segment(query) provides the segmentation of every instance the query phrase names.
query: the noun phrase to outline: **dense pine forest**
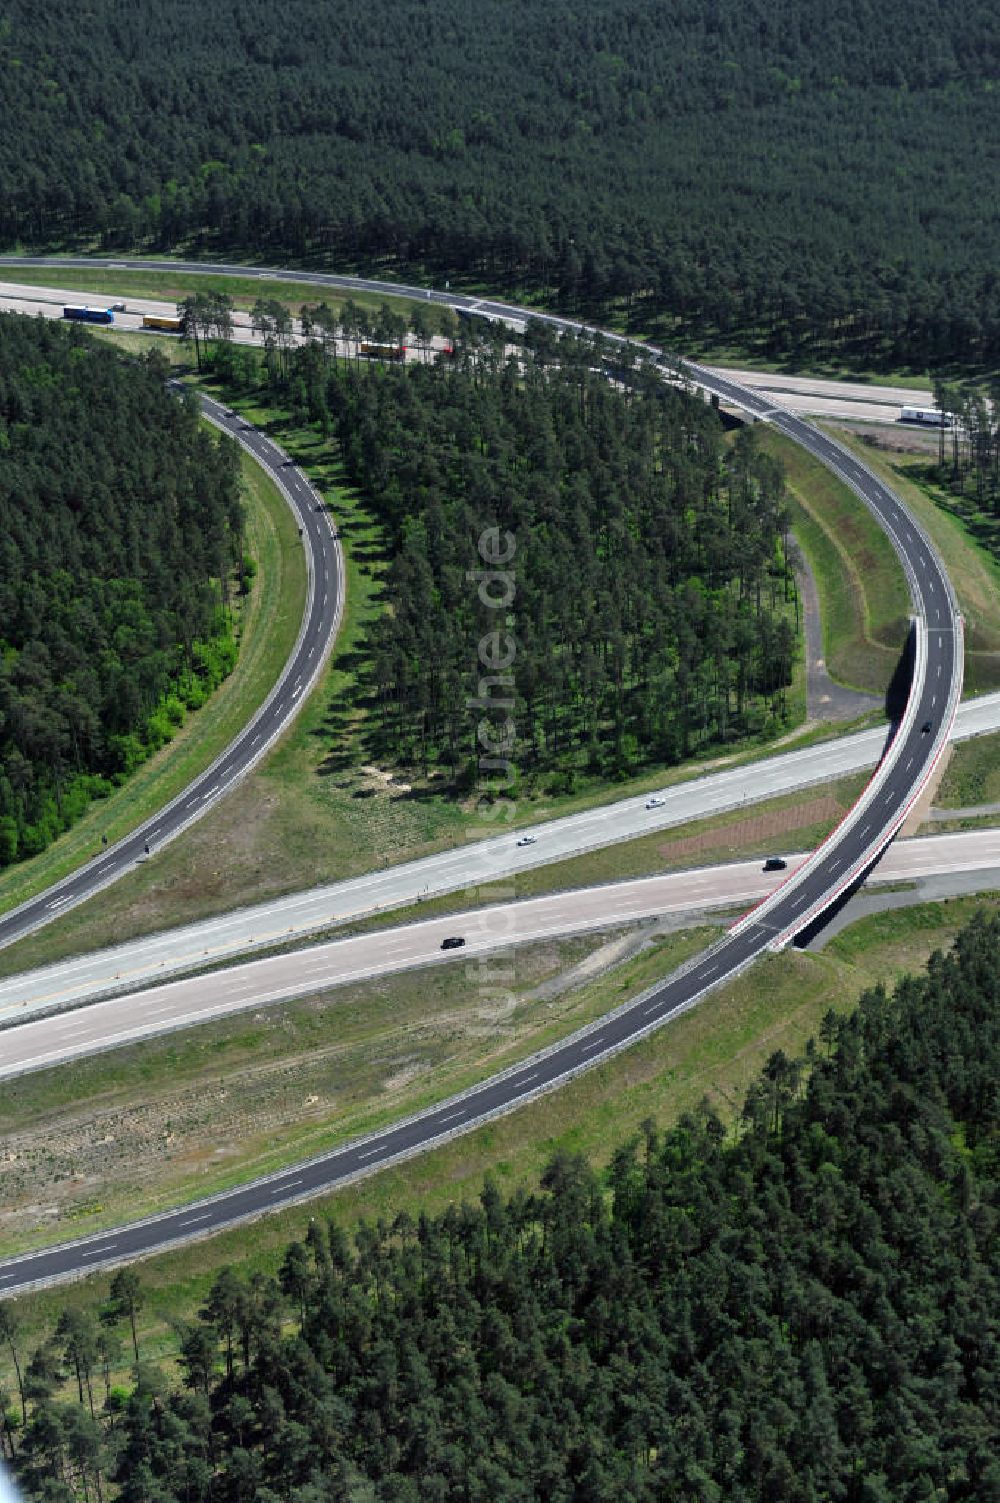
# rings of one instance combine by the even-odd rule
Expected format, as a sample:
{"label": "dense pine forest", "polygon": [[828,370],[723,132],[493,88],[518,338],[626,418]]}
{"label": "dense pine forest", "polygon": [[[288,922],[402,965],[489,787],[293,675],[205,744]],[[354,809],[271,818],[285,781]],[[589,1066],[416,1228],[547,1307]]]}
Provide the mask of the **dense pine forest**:
{"label": "dense pine forest", "polygon": [[68,0],[5,0],[0,10],[0,245],[178,248],[427,273],[531,292],[602,318],[624,311],[634,324],[695,339],[730,339],[768,353],[927,365],[1000,360],[1000,283],[995,270],[1000,103],[1000,12],[988,1],[891,0],[831,5],[825,0],[734,0],[658,5],[622,0],[535,4],[533,0],[373,0],[352,7],[316,1],[91,0],[83,11]]}
{"label": "dense pine forest", "polygon": [[[749,429],[727,447],[717,414],[706,403],[639,367],[612,385],[600,345],[533,326],[516,357],[499,330],[471,330],[432,364],[398,365],[332,357],[319,343],[282,351],[272,341],[265,366],[277,398],[337,437],[346,470],[382,526],[386,564],[383,611],[366,642],[365,758],[443,775],[453,787],[541,779],[549,791],[571,791],[578,775],[625,776],[641,763],[674,763],[712,745],[784,725],[796,642],[795,587],[788,566],[781,466],[758,449]],[[221,345],[211,358],[232,379],[259,380],[259,363],[247,352]]]}
{"label": "dense pine forest", "polygon": [[[180,1373],[169,1375],[150,1360],[136,1334],[145,1296],[140,1271],[117,1273],[103,1310],[71,1305],[43,1342],[29,1348],[18,1334],[16,1307],[0,1305],[0,1336],[7,1348],[4,1442],[32,1496],[58,1503],[85,1496],[158,1503],[635,1503],[667,1499],[696,1503],[996,1503],[1000,1496],[1000,1266],[997,1237],[1000,1046],[1000,922],[978,919],[920,975],[868,993],[851,1016],[830,1015],[802,1060],[773,1055],[749,1095],[734,1135],[707,1111],[618,1147],[602,1175],[569,1155],[553,1159],[537,1189],[506,1199],[488,1182],[478,1203],[359,1228],[351,1242],[333,1222],[311,1221],[305,1241],[288,1246],[277,1277],[222,1272],[198,1312],[171,1312],[179,1335]],[[136,1358],[135,1379],[125,1388],[110,1376]]]}
{"label": "dense pine forest", "polygon": [[226,608],[234,565],[241,559],[242,521],[236,449],[201,430],[196,402],[180,401],[165,391],[162,359],[131,363],[78,328],[0,314],[0,865],[38,853],[80,814],[90,799],[107,793],[165,741],[233,665],[236,650]]}

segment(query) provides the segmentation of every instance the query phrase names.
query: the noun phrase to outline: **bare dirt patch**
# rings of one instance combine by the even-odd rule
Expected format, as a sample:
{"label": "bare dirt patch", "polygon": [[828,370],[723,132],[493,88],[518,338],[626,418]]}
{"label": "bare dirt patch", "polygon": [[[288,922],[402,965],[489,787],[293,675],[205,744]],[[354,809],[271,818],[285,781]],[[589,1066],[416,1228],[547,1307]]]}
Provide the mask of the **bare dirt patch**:
{"label": "bare dirt patch", "polygon": [[842,425],[872,448],[888,453],[918,455],[937,454],[939,439],[937,430],[898,429],[890,428],[883,424],[866,424],[851,423]]}
{"label": "bare dirt patch", "polygon": [[715,850],[766,844],[781,835],[821,823],[833,823],[844,811],[844,806],[832,796],[824,795],[790,807],[753,814],[712,830],[668,842],[658,848],[666,859],[696,855]]}
{"label": "bare dirt patch", "polygon": [[597,935],[524,947],[511,962],[510,993],[502,989],[500,1004],[460,965],[434,976],[416,973],[346,987],[281,1006],[270,1007],[24,1078],[0,1102],[0,1245],[22,1245],[33,1239],[71,1235],[197,1197],[240,1177],[328,1147],[334,1136],[349,1136],[462,1084],[464,1070],[478,1077],[510,1062],[509,1053],[563,1020],[567,1004],[535,999],[538,985],[572,971],[603,939]]}

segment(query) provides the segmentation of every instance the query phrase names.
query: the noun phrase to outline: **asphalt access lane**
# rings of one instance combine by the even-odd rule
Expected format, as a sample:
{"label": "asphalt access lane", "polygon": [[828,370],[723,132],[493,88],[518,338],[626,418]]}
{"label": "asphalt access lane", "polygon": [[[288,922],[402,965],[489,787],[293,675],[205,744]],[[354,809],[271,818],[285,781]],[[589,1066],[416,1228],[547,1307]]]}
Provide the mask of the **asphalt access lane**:
{"label": "asphalt access lane", "polygon": [[[396,1162],[522,1104],[624,1048],[696,1004],[708,992],[739,973],[772,944],[778,931],[830,890],[844,861],[867,849],[868,830],[850,832],[854,848],[844,855],[835,844],[806,881],[780,898],[765,920],[753,919],[679,973],[586,1030],[480,1086],[373,1137],[351,1144],[267,1179],[117,1231],[0,1264],[0,1293],[11,1293],[34,1284],[77,1276],[93,1268],[120,1262],[193,1238],[337,1187],[390,1162]],[[914,754],[902,775],[899,762],[879,793],[889,805],[888,819],[898,813],[898,802],[911,795]],[[916,713],[921,713],[931,689],[928,679]]]}
{"label": "asphalt access lane", "polygon": [[[667,919],[672,927],[701,921],[714,910],[739,910],[766,897],[781,881],[780,873],[767,873],[759,860],[702,867],[478,908],[462,914],[423,919],[374,932],[337,939],[237,965],[226,970],[169,982],[82,1008],[23,1021],[5,1031],[0,1052],[0,1081],[252,1008],[323,993],[336,1008],[349,985],[417,968],[471,963],[471,980],[490,974],[485,957],[558,936],[608,930]],[[868,880],[874,903],[925,901],[914,892],[916,883],[929,893],[946,891],[950,882],[961,893],[996,889],[1000,867],[1000,829],[993,828],[893,843]],[[906,894],[877,894],[878,885],[902,883],[910,889]],[[462,949],[445,949],[446,940],[457,933],[465,940]],[[806,856],[788,854],[788,866],[798,866]]]}
{"label": "asphalt access lane", "polygon": [[[292,1170],[289,1177],[257,1182],[142,1225],[0,1266],[0,1292],[77,1274],[87,1268],[120,1261],[262,1213],[421,1150],[456,1132],[517,1106],[624,1047],[698,1002],[707,992],[740,973],[764,951],[784,942],[877,858],[901,823],[946,743],[961,686],[961,661],[954,650],[960,627],[951,588],[932,548],[895,494],[844,451],[806,424],[733,382],[693,366],[687,370],[701,384],[768,422],[780,417],[782,427],[838,474],[864,499],[889,532],[906,569],[920,623],[917,646],[917,677],[902,724],[869,788],[842,826],[783,886],[721,942],[646,995],[630,1002],[597,1025],[445,1104],[376,1136]],[[581,327],[546,315],[542,320],[555,327]],[[933,610],[936,630],[923,632]],[[938,719],[923,718],[937,705]]]}
{"label": "asphalt access lane", "polygon": [[90,863],[0,918],[0,948],[15,942],[102,890],[205,814],[249,772],[296,715],[331,650],[341,614],[343,595],[343,557],[332,521],[305,476],[272,441],[219,402],[203,396],[202,411],[213,424],[241,444],[267,472],[295,514],[306,553],[308,572],[307,600],[299,636],[289,658],[268,698],[226,750],[189,786],[124,839],[105,850]]}

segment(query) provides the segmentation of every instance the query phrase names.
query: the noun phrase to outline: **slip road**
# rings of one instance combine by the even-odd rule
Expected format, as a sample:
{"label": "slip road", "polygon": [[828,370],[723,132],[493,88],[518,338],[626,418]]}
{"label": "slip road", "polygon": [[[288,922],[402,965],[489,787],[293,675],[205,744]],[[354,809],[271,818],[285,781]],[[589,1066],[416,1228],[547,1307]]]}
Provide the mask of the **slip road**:
{"label": "slip road", "polygon": [[[908,574],[918,627],[917,672],[904,719],[862,804],[863,814],[849,817],[810,860],[722,941],[663,983],[594,1024],[510,1070],[381,1133],[296,1165],[283,1173],[110,1233],[0,1263],[0,1294],[78,1276],[96,1267],[119,1263],[253,1217],[345,1183],[386,1164],[403,1159],[514,1108],[629,1045],[696,1004],[706,994],[750,965],[762,952],[783,943],[841,893],[856,874],[877,858],[902,822],[946,744],[962,684],[961,625],[950,585],[933,548],[897,496],[839,445],[757,393],[697,366],[688,366],[690,378],[757,418],[774,423],[831,469],[864,500],[889,534]],[[424,296],[422,290],[318,274],[282,274],[309,283]],[[523,318],[538,316],[503,304],[437,293],[431,299],[473,309],[487,316]],[[178,269],[235,273],[236,268],[176,264]],[[554,327],[577,329],[582,326],[546,315]],[[163,270],[157,263],[129,262],[129,266]],[[7,264],[46,264],[21,259]]]}
{"label": "slip road", "polygon": [[0,918],[0,948],[17,941],[108,886],[203,815],[248,774],[297,713],[331,649],[339,623],[343,598],[343,558],[332,520],[305,476],[267,436],[257,430],[223,405],[203,395],[202,412],[218,428],[237,440],[268,473],[295,514],[307,558],[308,582],[306,605],[298,639],[272,692],[247,725],[223,753],[175,799],[126,837],[71,875]]}

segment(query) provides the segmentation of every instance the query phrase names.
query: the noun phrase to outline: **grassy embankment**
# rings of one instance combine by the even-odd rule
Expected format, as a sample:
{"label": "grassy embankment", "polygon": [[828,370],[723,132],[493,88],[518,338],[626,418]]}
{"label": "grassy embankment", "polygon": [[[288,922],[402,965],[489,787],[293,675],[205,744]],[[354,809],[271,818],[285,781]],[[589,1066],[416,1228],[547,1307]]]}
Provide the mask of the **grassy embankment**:
{"label": "grassy embankment", "polygon": [[957,747],[942,781],[936,803],[943,808],[960,808],[1000,801],[1000,733],[994,733],[963,743]]}
{"label": "grassy embankment", "polygon": [[761,434],[762,446],[783,460],[792,507],[793,527],[812,568],[819,596],[827,668],[835,679],[857,689],[883,694],[897,665],[906,638],[910,608],[905,576],[885,533],[861,502],[813,457],[770,428]]}
{"label": "grassy embankment", "polygon": [[[440,1210],[450,1202],[477,1196],[484,1174],[491,1173],[505,1191],[535,1183],[546,1160],[559,1148],[582,1152],[599,1165],[606,1164],[611,1147],[627,1138],[647,1116],[666,1124],[707,1098],[730,1125],[737,1120],[747,1086],[771,1051],[799,1054],[827,1010],[851,1007],[864,987],[917,968],[934,949],[945,945],[979,907],[996,912],[1000,896],[916,907],[863,921],[836,938],[822,955],[791,953],[772,957],[651,1038],[536,1103],[408,1163],[387,1170],[324,1199],[147,1262],[139,1268],[148,1299],[141,1316],[140,1337],[148,1356],[176,1352],[175,1320],[196,1310],[217,1271],[234,1263],[245,1273],[276,1268],[287,1240],[302,1235],[310,1216],[333,1215],[348,1228],[364,1218]],[[568,1000],[574,1009],[601,1009],[625,998],[673,966],[679,945],[696,938],[676,936],[645,952]],[[26,1296],[17,1302],[29,1338],[51,1330],[64,1306],[94,1305],[107,1291],[108,1276],[98,1275],[82,1284]],[[255,1052],[263,1036],[280,1052],[284,1016],[255,1018]],[[318,1024],[308,1021],[309,1004],[300,1004],[298,1048]],[[230,1066],[242,1083],[238,1057],[215,1071],[215,1089],[224,1089]],[[385,1013],[391,1013],[394,983],[376,989]],[[11,1109],[23,1130],[30,1125],[27,1106]],[[200,1063],[207,1076],[209,1050]]]}
{"label": "grassy embankment", "polygon": [[927,467],[927,454],[893,455],[891,459],[871,445],[838,430],[838,435],[878,476],[894,487],[925,529],[943,559],[965,621],[965,696],[1000,688],[1000,520],[983,515],[961,497],[924,481],[921,472]]}
{"label": "grassy embankment", "polygon": [[[960,811],[971,807],[1000,804],[1000,731],[958,744],[953,751],[935,798],[937,809]],[[977,816],[935,821],[927,827],[937,833],[995,826],[999,822],[996,813]]]}
{"label": "grassy embankment", "polygon": [[[123,887],[109,890],[0,956],[0,974],[268,898],[318,882],[337,880],[452,846],[484,832],[472,800],[462,804],[437,792],[433,782],[409,789],[384,769],[366,764],[359,734],[366,711],[364,689],[358,678],[364,662],[364,636],[378,609],[383,564],[378,529],[358,498],[343,484],[337,459],[316,435],[249,399],[233,400],[248,419],[262,425],[303,464],[332,506],[346,546],[348,574],[347,611],[328,677],[303,711],[295,726],[258,772],[180,839],[157,855]],[[670,770],[651,768],[629,782],[612,786],[594,782],[570,796],[553,796],[540,788],[520,801],[516,824],[524,825],[674,784],[714,767],[747,764],[772,752],[774,744],[755,740],[729,753]],[[832,479],[816,506],[835,508],[837,518],[861,511],[860,504]],[[781,740],[782,747],[802,746],[835,732],[829,727]],[[834,558],[824,572],[831,581],[839,562]],[[801,664],[794,693],[802,698]]]}
{"label": "grassy embankment", "polygon": [[[643,984],[640,974],[618,977],[554,1002],[532,995],[540,979],[538,956],[559,970],[606,943],[597,935],[519,948],[514,959],[495,962],[512,970],[511,988],[524,994],[515,1009],[482,1002],[478,963],[453,965],[326,991],[323,998],[256,1010],[8,1082],[0,1095],[0,1138],[17,1145],[17,1161],[6,1169],[0,1239],[58,1240],[213,1191],[278,1167],[437,1101],[542,1047],[629,994],[623,987]],[[818,841],[854,799],[856,779],[797,806],[791,796],[745,818],[720,817],[672,838],[646,837],[646,869],[704,861],[707,853],[733,855],[750,829],[796,827],[796,840],[806,846]],[[662,942],[658,974],[664,974],[715,931],[705,931]],[[573,885],[563,863],[552,868],[557,885]],[[427,917],[443,900],[397,917]],[[614,932],[647,933],[651,925],[617,926]],[[144,1155],[151,1178],[144,1183],[139,1165]]]}
{"label": "grassy embankment", "polygon": [[241,605],[237,627],[240,637],[240,653],[236,668],[201,712],[191,715],[169,744],[136,771],[131,780],[108,799],[97,801],[71,830],[35,859],[9,868],[0,877],[0,911],[11,909],[83,864],[100,851],[102,834],[114,843],[164,805],[215,759],[267,696],[296,638],[305,599],[305,560],[291,513],[274,486],[254,462],[244,456],[243,471],[248,548],[259,564],[252,592]]}
{"label": "grassy embankment", "polygon": [[432,985],[419,973],[362,983],[213,1023],[5,1083],[0,1111],[0,1137],[17,1146],[17,1162],[5,1166],[0,1238],[6,1250],[96,1231],[244,1181],[388,1124],[501,1070],[611,1008],[634,987],[681,962],[705,942],[705,930],[667,938],[654,954],[611,975],[574,988],[565,977],[606,943],[600,934],[525,946],[493,986],[478,985],[478,966],[459,959],[435,972]]}

